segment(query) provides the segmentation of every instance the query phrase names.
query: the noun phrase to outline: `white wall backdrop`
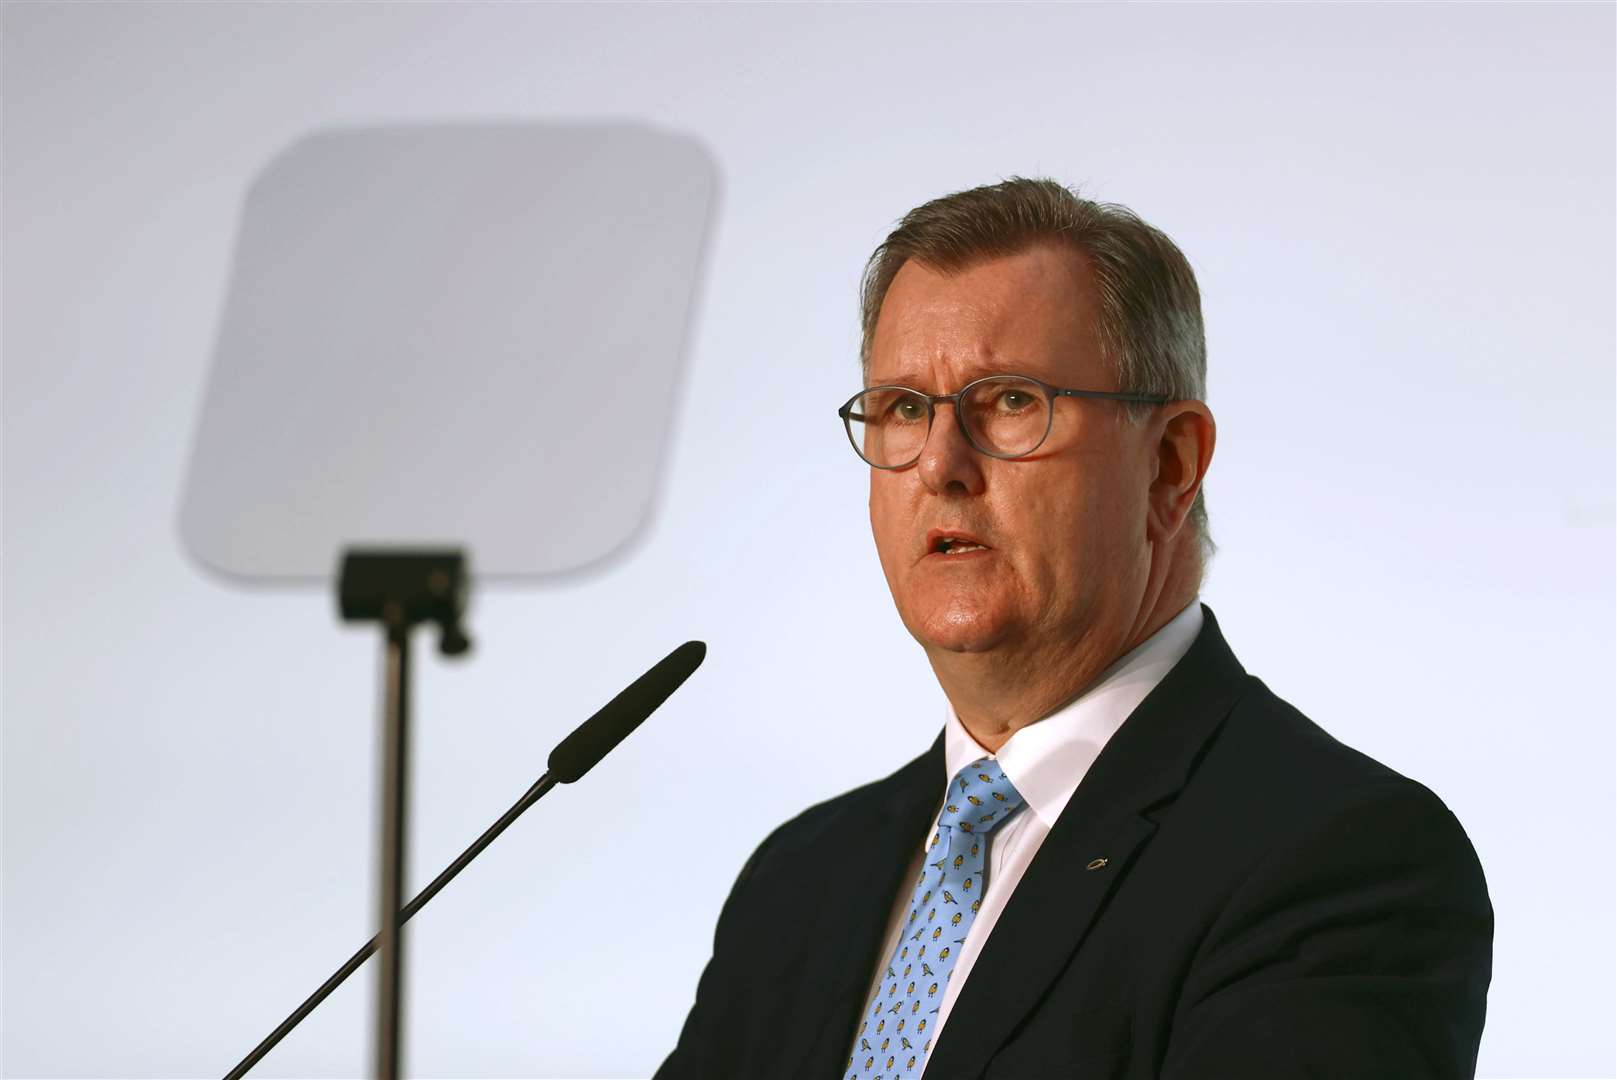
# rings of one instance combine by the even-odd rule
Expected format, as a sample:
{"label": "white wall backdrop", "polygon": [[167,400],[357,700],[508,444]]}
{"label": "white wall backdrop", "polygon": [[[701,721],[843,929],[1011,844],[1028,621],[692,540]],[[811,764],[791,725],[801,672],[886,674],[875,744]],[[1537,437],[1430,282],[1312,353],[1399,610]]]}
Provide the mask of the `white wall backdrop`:
{"label": "white wall backdrop", "polygon": [[[1206,492],[1218,554],[1203,592],[1245,667],[1341,739],[1430,786],[1457,812],[1483,858],[1497,915],[1494,979],[1479,1076],[1614,1076],[1613,8],[1609,5],[862,6],[6,4],[4,17],[4,1075],[16,1077],[221,1075],[371,933],[372,777],[380,668],[376,634],[339,624],[330,591],[239,591],[197,571],[178,544],[176,506],[246,183],[274,152],[330,123],[630,116],[700,134],[722,162],[724,195],[657,511],[638,544],[607,569],[540,586],[477,591],[469,620],[477,652],[456,666],[419,653],[413,879],[422,885],[536,779],[554,742],[677,642],[705,638],[710,660],[665,709],[583,782],[540,803],[411,924],[408,1071],[424,1077],[647,1077],[675,1041],[732,877],[767,830],[805,806],[887,772],[926,747],[943,720],[941,692],[891,609],[865,522],[865,471],[848,450],[833,411],[857,386],[855,288],[862,261],[905,209],[936,195],[1015,174],[1051,175],[1132,207],[1176,238],[1201,275],[1219,441]],[[369,970],[340,991],[257,1069],[265,1077],[352,1077],[368,1070]],[[805,760],[808,733],[835,756]]]}

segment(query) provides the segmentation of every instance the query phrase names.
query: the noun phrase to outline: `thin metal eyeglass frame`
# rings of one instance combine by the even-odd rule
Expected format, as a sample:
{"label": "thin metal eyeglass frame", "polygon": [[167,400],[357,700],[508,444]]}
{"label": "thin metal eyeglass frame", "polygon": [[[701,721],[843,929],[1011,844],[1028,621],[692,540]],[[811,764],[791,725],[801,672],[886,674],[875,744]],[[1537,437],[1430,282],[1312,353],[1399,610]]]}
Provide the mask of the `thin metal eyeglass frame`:
{"label": "thin metal eyeglass frame", "polygon": [[[1098,391],[1056,387],[1034,377],[1012,373],[1001,373],[972,380],[955,393],[933,395],[901,385],[890,384],[868,387],[853,396],[838,409],[851,445],[860,459],[873,468],[892,470],[908,468],[919,460],[934,423],[937,404],[944,402],[952,403],[958,414],[960,399],[975,387],[984,383],[1017,379],[1036,385],[1045,394],[1047,419],[1045,432],[1030,449],[1014,454],[1003,454],[988,450],[979,445],[966,425],[960,424],[961,433],[972,448],[981,454],[1003,460],[1014,460],[1032,455],[1046,441],[1053,427],[1054,403],[1057,397],[1092,398],[1158,404],[1175,400],[1170,396],[1123,392]],[[865,394],[877,390],[900,390],[926,400],[928,408],[927,430],[915,457],[904,463],[895,465],[879,465],[866,458],[855,439],[852,429],[854,403]]]}

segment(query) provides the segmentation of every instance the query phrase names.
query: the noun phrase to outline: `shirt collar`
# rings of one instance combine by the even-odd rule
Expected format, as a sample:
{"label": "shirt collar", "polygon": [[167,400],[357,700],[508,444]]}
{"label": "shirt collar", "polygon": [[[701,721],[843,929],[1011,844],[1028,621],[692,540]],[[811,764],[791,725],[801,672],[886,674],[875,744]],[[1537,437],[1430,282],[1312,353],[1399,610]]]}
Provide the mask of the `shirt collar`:
{"label": "shirt collar", "polygon": [[945,748],[948,779],[979,758],[992,757],[1046,828],[1051,828],[1107,742],[1139,704],[1189,650],[1204,621],[1198,596],[1157,632],[1111,664],[1083,693],[1050,715],[1015,732],[994,755],[983,748],[963,726],[950,704],[946,705]]}

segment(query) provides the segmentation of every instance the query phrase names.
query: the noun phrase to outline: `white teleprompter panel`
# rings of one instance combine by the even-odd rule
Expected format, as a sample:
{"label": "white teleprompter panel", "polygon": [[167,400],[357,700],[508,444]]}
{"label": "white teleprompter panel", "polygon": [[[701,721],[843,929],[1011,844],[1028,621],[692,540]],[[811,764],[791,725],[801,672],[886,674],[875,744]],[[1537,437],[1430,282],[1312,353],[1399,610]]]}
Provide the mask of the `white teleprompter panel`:
{"label": "white teleprompter panel", "polygon": [[274,156],[250,185],[180,512],[182,540],[197,559],[225,575],[269,579],[326,579],[345,545],[454,545],[468,548],[478,574],[504,576],[563,572],[595,561],[627,541],[650,512],[719,181],[714,159],[696,138],[631,122],[506,123],[350,126],[318,130]]}

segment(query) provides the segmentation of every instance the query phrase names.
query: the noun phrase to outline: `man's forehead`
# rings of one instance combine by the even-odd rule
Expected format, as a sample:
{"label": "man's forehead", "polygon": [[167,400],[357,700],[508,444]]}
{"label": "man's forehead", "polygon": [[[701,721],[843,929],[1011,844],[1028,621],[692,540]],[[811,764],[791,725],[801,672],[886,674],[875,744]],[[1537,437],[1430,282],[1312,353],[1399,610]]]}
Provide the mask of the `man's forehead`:
{"label": "man's forehead", "polygon": [[[1040,370],[1039,358],[1010,356],[1003,360],[990,359],[960,363],[945,363],[941,365],[951,376],[951,381],[957,381],[961,384],[989,376],[1011,374],[1031,375],[1042,378],[1057,373]],[[870,385],[899,385],[925,390],[935,378],[936,369],[907,366],[898,368],[878,367],[873,362]]]}
{"label": "man's forehead", "polygon": [[1045,247],[980,261],[957,270],[942,270],[911,260],[901,267],[885,297],[874,333],[868,384],[898,383],[920,387],[946,372],[951,382],[1010,372],[1034,375],[1063,386],[1092,378],[1098,369],[1097,306],[1087,264],[1075,251]]}

